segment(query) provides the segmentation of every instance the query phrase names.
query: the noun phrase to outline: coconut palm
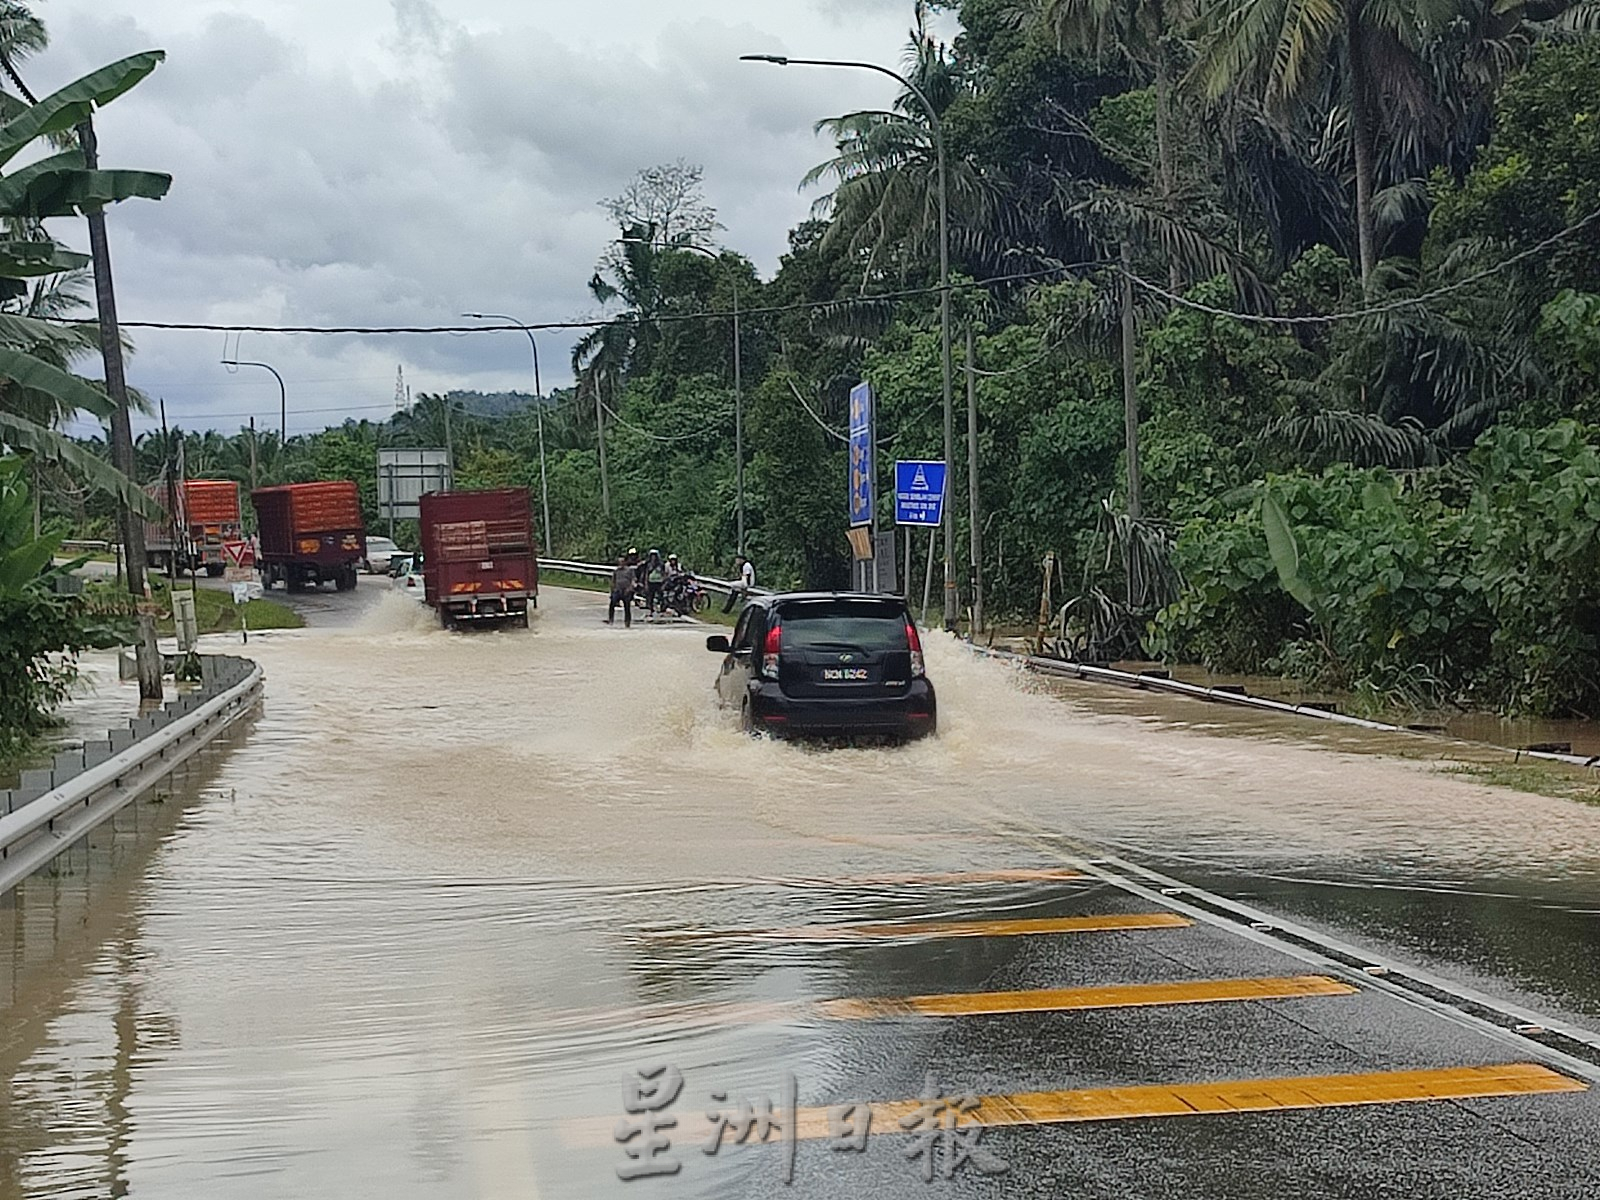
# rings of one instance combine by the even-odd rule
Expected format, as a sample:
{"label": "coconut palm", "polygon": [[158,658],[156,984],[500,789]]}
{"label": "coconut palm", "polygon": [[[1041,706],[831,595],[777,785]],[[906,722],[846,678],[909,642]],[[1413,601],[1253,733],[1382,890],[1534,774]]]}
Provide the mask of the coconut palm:
{"label": "coconut palm", "polygon": [[1061,51],[1088,55],[1101,62],[1114,61],[1128,65],[1134,75],[1151,79],[1155,94],[1155,131],[1158,189],[1163,202],[1170,205],[1177,189],[1172,132],[1174,97],[1174,44],[1196,16],[1195,0],[1030,0],[1033,18],[1051,32]]}
{"label": "coconut palm", "polygon": [[[806,173],[801,188],[831,180],[835,187],[814,204],[815,216],[831,218],[824,245],[841,247],[861,260],[864,278],[883,273],[905,275],[937,258],[939,184],[934,136],[928,113],[913,93],[904,90],[890,111],[864,110],[818,121],[816,129],[834,136],[837,154]],[[943,113],[963,91],[959,65],[928,30],[928,5],[920,0],[903,68],[937,113]],[[993,212],[994,189],[970,163],[957,158],[947,164],[951,222],[977,227]]]}
{"label": "coconut palm", "polygon": [[1284,111],[1312,96],[1331,81],[1340,100],[1354,166],[1356,244],[1363,288],[1370,289],[1379,251],[1377,209],[1379,140],[1390,115],[1402,111],[1415,120],[1426,120],[1431,94],[1418,51],[1429,37],[1439,35],[1460,11],[1463,0],[1209,0],[1201,19],[1201,50],[1195,77],[1205,93],[1215,100],[1236,87],[1259,92],[1269,110]]}

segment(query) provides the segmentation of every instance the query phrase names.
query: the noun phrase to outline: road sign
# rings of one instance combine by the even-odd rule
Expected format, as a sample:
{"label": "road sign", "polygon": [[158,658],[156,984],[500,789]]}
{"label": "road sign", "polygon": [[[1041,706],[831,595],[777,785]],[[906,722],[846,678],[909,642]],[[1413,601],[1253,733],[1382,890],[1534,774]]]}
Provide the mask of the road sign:
{"label": "road sign", "polygon": [[231,583],[231,590],[233,601],[236,605],[243,604],[252,599],[261,598],[264,593],[261,584],[256,581],[240,581]]}
{"label": "road sign", "polygon": [[943,507],[948,471],[943,461],[898,461],[895,470],[895,518],[898,525],[937,527],[942,523]]}
{"label": "road sign", "polygon": [[223,541],[222,546],[225,567],[243,568],[249,566],[253,563],[253,557],[250,552],[249,542],[242,541]]}
{"label": "road sign", "polygon": [[433,491],[449,490],[453,484],[449,452],[444,449],[388,448],[377,451],[377,493],[379,516],[388,519],[417,519],[420,515],[419,503],[421,495]]}
{"label": "road sign", "polygon": [[869,525],[873,521],[875,464],[873,443],[874,405],[870,384],[862,382],[850,392],[849,427],[850,487],[849,524],[853,527]]}
{"label": "road sign", "polygon": [[242,567],[229,564],[224,567],[224,581],[232,585],[252,582],[254,578],[254,570],[250,567]]}

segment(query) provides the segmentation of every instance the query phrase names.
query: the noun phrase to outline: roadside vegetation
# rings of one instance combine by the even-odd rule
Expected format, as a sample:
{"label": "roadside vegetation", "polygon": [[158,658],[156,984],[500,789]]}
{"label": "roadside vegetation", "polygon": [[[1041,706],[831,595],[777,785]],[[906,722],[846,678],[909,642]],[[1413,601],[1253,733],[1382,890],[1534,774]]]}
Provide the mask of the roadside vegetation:
{"label": "roadside vegetation", "polygon": [[[103,344],[96,324],[62,325],[60,318],[83,317],[91,257],[68,248],[47,229],[47,220],[96,220],[108,205],[132,198],[160,199],[172,183],[169,176],[148,171],[99,169],[92,119],[95,112],[140,83],[164,58],[160,51],[143,52],[101,68],[44,97],[36,97],[25,86],[18,66],[48,44],[43,25],[23,3],[0,4],[0,341],[0,760],[15,761],[45,729],[77,679],[76,658],[84,650],[123,644],[133,635],[133,621],[73,591],[67,577],[75,563],[57,563],[62,540],[80,524],[40,496],[93,496],[143,512],[150,505],[129,477],[113,468],[102,456],[62,435],[57,426],[78,412],[111,420],[116,409],[104,386],[75,374],[75,367]],[[101,279],[103,297],[111,294],[108,272]]]}

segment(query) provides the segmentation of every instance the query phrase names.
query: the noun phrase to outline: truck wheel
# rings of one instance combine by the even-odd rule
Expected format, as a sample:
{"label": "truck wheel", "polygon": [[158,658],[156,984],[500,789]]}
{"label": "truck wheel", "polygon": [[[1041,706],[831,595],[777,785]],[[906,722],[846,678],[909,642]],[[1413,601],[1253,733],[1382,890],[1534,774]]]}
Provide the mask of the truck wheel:
{"label": "truck wheel", "polygon": [[752,737],[757,734],[749,700],[747,696],[741,705],[740,720],[740,731]]}
{"label": "truck wheel", "polygon": [[223,564],[206,564],[206,575],[211,578],[217,578],[222,576],[224,572],[224,568]]}
{"label": "truck wheel", "polygon": [[357,585],[356,572],[354,566],[347,566],[340,569],[335,578],[336,591],[348,591],[354,589]]}

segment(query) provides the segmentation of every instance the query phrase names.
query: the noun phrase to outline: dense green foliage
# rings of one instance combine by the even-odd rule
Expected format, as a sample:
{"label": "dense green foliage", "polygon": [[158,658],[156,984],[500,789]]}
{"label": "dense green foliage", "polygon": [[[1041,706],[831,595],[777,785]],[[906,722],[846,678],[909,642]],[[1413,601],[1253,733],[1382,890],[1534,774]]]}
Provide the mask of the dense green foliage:
{"label": "dense green foliage", "polygon": [[124,631],[115,620],[102,619],[82,598],[57,595],[54,582],[68,570],[51,564],[62,539],[59,531],[37,536],[33,533],[33,500],[26,482],[26,464],[18,458],[0,458],[0,755],[10,755],[18,745],[47,725],[51,711],[66,699],[77,676],[73,657],[84,649],[116,645]]}

